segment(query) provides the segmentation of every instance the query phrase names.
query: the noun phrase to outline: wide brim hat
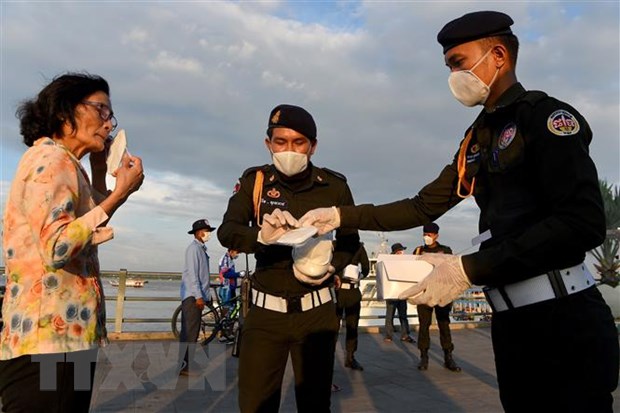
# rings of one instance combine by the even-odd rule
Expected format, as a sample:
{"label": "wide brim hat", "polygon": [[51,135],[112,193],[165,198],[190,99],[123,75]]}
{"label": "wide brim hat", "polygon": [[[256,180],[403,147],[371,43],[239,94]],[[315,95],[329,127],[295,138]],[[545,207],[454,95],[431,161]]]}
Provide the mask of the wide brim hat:
{"label": "wide brim hat", "polygon": [[212,231],[216,229],[216,227],[211,227],[207,219],[201,219],[196,221],[192,224],[192,229],[187,233],[190,234],[194,234],[199,230],[203,229],[207,229],[210,231]]}

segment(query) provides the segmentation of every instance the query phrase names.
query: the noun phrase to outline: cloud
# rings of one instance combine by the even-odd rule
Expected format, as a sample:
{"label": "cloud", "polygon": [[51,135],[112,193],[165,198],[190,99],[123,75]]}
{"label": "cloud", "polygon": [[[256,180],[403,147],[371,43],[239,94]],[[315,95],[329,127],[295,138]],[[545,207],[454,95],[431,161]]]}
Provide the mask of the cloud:
{"label": "cloud", "polygon": [[[2,179],[10,182],[19,155],[23,150],[14,113],[18,101],[35,95],[53,76],[67,70],[85,70],[103,75],[110,83],[112,102],[121,127],[126,129],[130,151],[143,158],[147,179],[144,185],[113,217],[117,237],[101,249],[103,267],[120,268],[125,260],[134,260],[139,269],[178,270],[187,239],[186,228],[195,217],[205,216],[217,222],[221,218],[234,183],[246,168],[271,162],[263,143],[269,111],[280,102],[305,106],[317,120],[319,145],[312,162],[345,173],[357,202],[381,203],[412,196],[451,161],[465,129],[478,113],[455,102],[447,86],[447,73],[436,38],[437,31],[449,20],[474,9],[490,7],[487,2],[268,2],[199,2],[145,3],[141,2],[3,3],[0,132],[2,143]],[[619,4],[612,2],[574,3],[508,2],[500,6],[515,19],[514,30],[522,40],[517,75],[527,89],[541,89],[575,106],[588,120],[595,136],[590,149],[602,178],[620,183],[619,94],[620,51]],[[465,203],[441,218],[442,239],[456,251],[468,247],[477,227],[477,210]],[[387,234],[390,240],[419,244],[418,230]],[[362,234],[369,244],[379,245],[376,233]],[[212,241],[214,257],[224,249]]]}

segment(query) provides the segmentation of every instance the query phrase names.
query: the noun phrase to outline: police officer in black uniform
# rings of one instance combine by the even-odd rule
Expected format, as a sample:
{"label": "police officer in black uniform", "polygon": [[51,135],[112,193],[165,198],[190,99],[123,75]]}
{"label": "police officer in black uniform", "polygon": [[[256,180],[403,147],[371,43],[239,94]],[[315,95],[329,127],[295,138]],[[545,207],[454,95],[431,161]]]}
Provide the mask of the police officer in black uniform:
{"label": "police officer in black uniform", "polygon": [[239,403],[241,412],[277,412],[279,408],[283,375],[290,354],[295,377],[295,390],[298,412],[329,412],[335,347],[339,325],[336,314],[333,273],[341,271],[350,262],[359,244],[358,230],[344,229],[336,231],[331,263],[333,267],[317,278],[310,277],[294,265],[291,246],[276,244],[278,237],[298,225],[296,219],[312,208],[336,205],[353,205],[353,198],[344,176],[328,169],[316,167],[309,161],[317,146],[316,125],[311,115],[303,108],[291,105],[279,105],[273,109],[270,115],[265,143],[273,159],[273,164],[247,169],[243,174],[229,203],[218,231],[218,238],[222,245],[242,252],[255,254],[256,268],[251,278],[252,303],[242,329],[239,368]]}
{"label": "police officer in black uniform", "polygon": [[[455,372],[459,372],[462,370],[453,359],[452,354],[454,347],[452,340],[450,328],[450,315],[452,308],[452,301],[444,306],[436,305],[432,307],[424,304],[418,304],[416,308],[417,310],[419,324],[418,339],[418,347],[420,351],[420,361],[418,365],[418,370],[427,370],[429,361],[428,355],[428,351],[430,347],[430,336],[429,331],[432,320],[432,315],[435,311],[440,337],[440,343],[444,353],[444,367]],[[416,247],[413,253],[415,255],[420,255],[429,253],[452,254],[452,248],[438,242],[439,225],[433,222],[423,225],[423,231],[424,245]]]}
{"label": "police officer in black uniform", "polygon": [[473,195],[480,209],[479,229],[484,240],[478,252],[461,256],[430,253],[422,259],[436,265],[433,272],[416,286],[400,295],[415,304],[444,305],[452,301],[473,283],[486,286],[487,299],[493,308],[492,335],[501,403],[507,412],[612,412],[612,393],[617,386],[619,371],[618,335],[612,315],[583,262],[586,252],[600,245],[606,236],[605,217],[596,168],[587,150],[593,135],[584,117],[573,106],[538,91],[527,91],[517,80],[515,70],[519,43],[511,28],[513,21],[507,14],[491,11],[468,13],[446,24],[436,37],[443,48],[445,62],[450,69],[449,86],[455,97],[466,106],[484,105],[484,109],[468,129],[453,162],[445,167],[437,178],[426,186],[413,198],[378,206],[370,205],[316,209],[300,219],[303,224],[313,223],[321,232],[338,227],[371,230],[402,230],[433,221],[469,195]]}
{"label": "police officer in black uniform", "polygon": [[[345,366],[354,370],[363,371],[363,366],[355,359],[354,355],[358,346],[358,328],[360,316],[362,295],[359,288],[359,278],[357,281],[344,277],[344,272],[336,275],[338,279],[336,292],[337,298],[337,306],[336,310],[339,321],[344,315],[346,332],[345,339],[345,347],[346,353]],[[359,275],[360,279],[366,277],[370,270],[370,265],[367,253],[362,242],[358,249],[353,257],[350,265],[357,267],[359,266]]]}

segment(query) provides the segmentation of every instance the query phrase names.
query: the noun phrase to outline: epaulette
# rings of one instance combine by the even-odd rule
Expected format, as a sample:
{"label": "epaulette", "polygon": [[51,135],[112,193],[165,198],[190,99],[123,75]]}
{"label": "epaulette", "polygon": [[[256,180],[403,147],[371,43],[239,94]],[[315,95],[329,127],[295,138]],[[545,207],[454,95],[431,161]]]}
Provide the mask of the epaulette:
{"label": "epaulette", "polygon": [[322,167],[321,169],[337,177],[346,182],[347,181],[346,177],[342,174],[325,167]]}
{"label": "epaulette", "polygon": [[521,102],[525,102],[531,105],[531,106],[535,106],[538,102],[549,96],[545,92],[536,90],[530,90],[532,91],[528,91],[521,96],[518,100]]}
{"label": "epaulette", "polygon": [[266,165],[250,167],[243,172],[242,177],[245,177],[250,174],[259,170],[264,170],[270,165],[264,164]]}

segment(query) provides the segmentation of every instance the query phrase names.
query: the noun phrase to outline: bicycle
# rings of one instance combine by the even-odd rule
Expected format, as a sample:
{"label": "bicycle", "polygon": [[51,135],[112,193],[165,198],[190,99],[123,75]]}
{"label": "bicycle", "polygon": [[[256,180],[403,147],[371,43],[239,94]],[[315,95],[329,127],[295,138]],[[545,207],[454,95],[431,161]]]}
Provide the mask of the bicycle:
{"label": "bicycle", "polygon": [[[201,317],[201,323],[200,327],[201,333],[198,340],[201,345],[205,345],[209,343],[219,334],[220,338],[229,343],[232,343],[239,327],[239,317],[241,306],[241,300],[239,295],[226,302],[222,303],[217,292],[216,288],[221,288],[222,284],[212,284],[211,286],[214,290],[215,301],[206,304]],[[173,335],[177,338],[180,336],[181,324],[181,304],[175,310],[172,317],[171,323]]]}

